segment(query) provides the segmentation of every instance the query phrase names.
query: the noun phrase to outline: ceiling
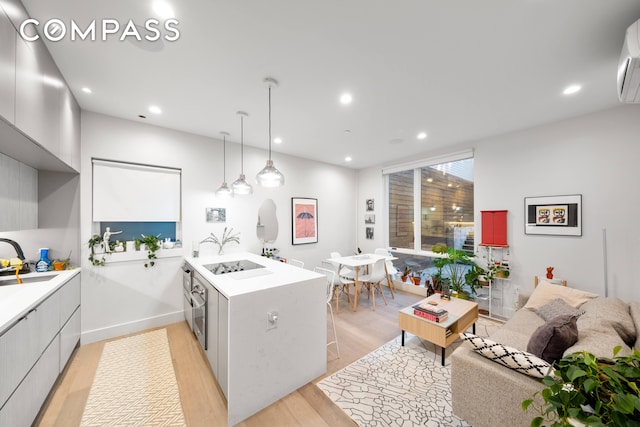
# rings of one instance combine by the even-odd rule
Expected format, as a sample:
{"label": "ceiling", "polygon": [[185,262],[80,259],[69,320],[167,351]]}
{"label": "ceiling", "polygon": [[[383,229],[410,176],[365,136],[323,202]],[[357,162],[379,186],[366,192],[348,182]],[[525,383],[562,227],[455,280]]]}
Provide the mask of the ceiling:
{"label": "ceiling", "polygon": [[[245,144],[267,149],[268,142],[268,91],[263,79],[270,75],[281,83],[272,92],[273,137],[281,137],[284,143],[272,146],[274,151],[358,169],[414,156],[450,145],[535,126],[612,107],[619,104],[616,93],[616,68],[626,28],[640,17],[640,0],[447,0],[322,0],[312,1],[288,0],[166,0],[172,5],[180,34],[178,41],[139,42],[131,37],[123,42],[113,35],[107,42],[69,39],[46,44],[83,109],[220,139],[220,131],[230,131],[232,141],[239,142],[240,120],[235,112],[245,109]],[[54,17],[85,28],[90,21],[112,18],[125,25],[130,19],[142,26],[147,18],[157,18],[150,0],[22,0],[30,15],[44,22]],[[561,93],[569,84],[583,85],[581,91],[569,97]],[[353,103],[343,106],[338,99],[344,91],[353,94]],[[153,104],[163,109],[161,114],[150,113],[147,108]],[[420,131],[429,134],[423,141],[415,137]],[[94,91],[91,95],[81,92],[86,85]]]}

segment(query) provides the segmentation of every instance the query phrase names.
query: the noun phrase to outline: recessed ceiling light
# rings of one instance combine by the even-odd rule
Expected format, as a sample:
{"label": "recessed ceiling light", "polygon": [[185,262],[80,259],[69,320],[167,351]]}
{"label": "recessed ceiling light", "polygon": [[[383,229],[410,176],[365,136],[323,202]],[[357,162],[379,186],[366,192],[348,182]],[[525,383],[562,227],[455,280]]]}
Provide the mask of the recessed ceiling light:
{"label": "recessed ceiling light", "polygon": [[350,162],[352,161],[352,157],[348,156],[346,157],[345,158],[345,162]]}
{"label": "recessed ceiling light", "polygon": [[433,182],[433,178],[429,177],[431,178],[427,178],[427,182],[432,183]]}
{"label": "recessed ceiling light", "polygon": [[153,7],[154,11],[162,18],[165,19],[173,18],[175,17],[173,9],[171,5],[167,2],[158,0],[154,2]]}
{"label": "recessed ceiling light", "polygon": [[274,138],[273,142],[276,144],[280,144],[284,141],[281,138],[277,137],[275,138]]}
{"label": "recessed ceiling light", "polygon": [[345,93],[341,95],[340,100],[341,103],[346,105],[351,103],[353,99],[351,94],[347,93]]}
{"label": "recessed ceiling light", "polygon": [[582,87],[579,85],[572,85],[565,88],[565,90],[563,92],[564,95],[568,95],[576,93],[581,90]]}
{"label": "recessed ceiling light", "polygon": [[80,90],[85,93],[90,94],[92,93],[92,90],[91,89],[87,87],[84,87]]}
{"label": "recessed ceiling light", "polygon": [[427,133],[423,132],[422,132],[418,134],[417,137],[419,140],[423,140],[427,138]]}
{"label": "recessed ceiling light", "polygon": [[156,114],[161,114],[162,112],[162,111],[158,106],[152,105],[154,106],[150,106],[149,109],[150,112]]}

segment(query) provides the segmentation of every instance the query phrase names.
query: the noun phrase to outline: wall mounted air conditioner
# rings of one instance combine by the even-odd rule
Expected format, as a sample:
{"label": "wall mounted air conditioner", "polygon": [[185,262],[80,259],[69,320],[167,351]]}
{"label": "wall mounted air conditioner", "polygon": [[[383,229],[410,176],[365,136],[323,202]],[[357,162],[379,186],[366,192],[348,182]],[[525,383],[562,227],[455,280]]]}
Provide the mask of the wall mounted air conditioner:
{"label": "wall mounted air conditioner", "polygon": [[618,85],[618,95],[621,102],[628,103],[640,103],[640,20],[638,20],[627,29],[624,43],[619,62],[617,79]]}

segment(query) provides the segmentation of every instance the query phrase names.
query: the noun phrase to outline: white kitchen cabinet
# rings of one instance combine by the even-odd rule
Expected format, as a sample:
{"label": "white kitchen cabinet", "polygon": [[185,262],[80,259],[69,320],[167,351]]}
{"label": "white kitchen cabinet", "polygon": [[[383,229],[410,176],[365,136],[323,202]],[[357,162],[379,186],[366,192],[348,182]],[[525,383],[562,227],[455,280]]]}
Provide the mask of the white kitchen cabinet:
{"label": "white kitchen cabinet", "polygon": [[19,427],[32,425],[33,422],[39,411],[41,406],[55,382],[58,375],[59,353],[59,340],[57,336],[46,349],[29,374],[15,391],[11,398],[0,411],[0,426],[14,426]]}
{"label": "white kitchen cabinet", "polygon": [[0,412],[0,426],[28,426],[33,422],[53,385],[79,341],[80,335],[80,273],[78,273],[39,303],[28,309],[26,313],[0,336]]}
{"label": "white kitchen cabinet", "polygon": [[200,278],[200,282],[205,284],[208,292],[207,315],[207,348],[206,353],[209,363],[221,389],[226,399],[228,387],[228,299],[207,281],[196,273]]}
{"label": "white kitchen cabinet", "polygon": [[33,229],[37,228],[38,220],[37,216],[38,212],[38,172],[39,171],[0,153],[0,182],[4,183],[0,187],[0,206],[2,206],[2,211],[0,211],[0,231],[4,231]]}
{"label": "white kitchen cabinet", "polygon": [[218,343],[219,337],[218,330],[219,312],[218,308],[219,292],[207,282],[203,281],[204,282],[208,292],[207,313],[207,346],[206,355],[215,377],[218,378],[219,374],[218,366],[219,360],[218,349],[219,345]]}
{"label": "white kitchen cabinet", "polygon": [[228,396],[228,373],[229,351],[229,336],[228,332],[229,318],[229,300],[221,294],[219,294],[218,303],[218,374],[217,376],[220,387],[226,399]]}
{"label": "white kitchen cabinet", "polygon": [[0,8],[0,115],[8,122],[13,124],[15,119],[15,59],[16,39],[17,35],[13,26],[4,11]]}
{"label": "white kitchen cabinet", "polygon": [[63,326],[60,332],[60,358],[58,372],[61,373],[64,369],[69,359],[80,339],[81,329],[81,316],[79,307],[78,307],[67,322]]}

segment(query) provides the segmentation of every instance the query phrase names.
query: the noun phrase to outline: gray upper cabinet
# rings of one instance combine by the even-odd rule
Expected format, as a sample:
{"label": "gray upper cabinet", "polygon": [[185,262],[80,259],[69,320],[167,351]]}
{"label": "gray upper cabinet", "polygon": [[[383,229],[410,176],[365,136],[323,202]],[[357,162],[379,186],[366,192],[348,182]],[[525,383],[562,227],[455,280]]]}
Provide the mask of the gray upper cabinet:
{"label": "gray upper cabinet", "polygon": [[60,157],[63,161],[76,170],[80,171],[80,109],[70,89],[66,85],[61,89],[60,104]]}
{"label": "gray upper cabinet", "polygon": [[64,84],[58,74],[56,66],[42,41],[27,42],[18,36],[16,54],[16,81],[15,126],[51,153],[59,157],[60,150],[60,91]]}
{"label": "gray upper cabinet", "polygon": [[16,39],[17,35],[8,17],[0,7],[0,116],[6,119],[9,123],[13,124],[15,117],[15,57]]}

